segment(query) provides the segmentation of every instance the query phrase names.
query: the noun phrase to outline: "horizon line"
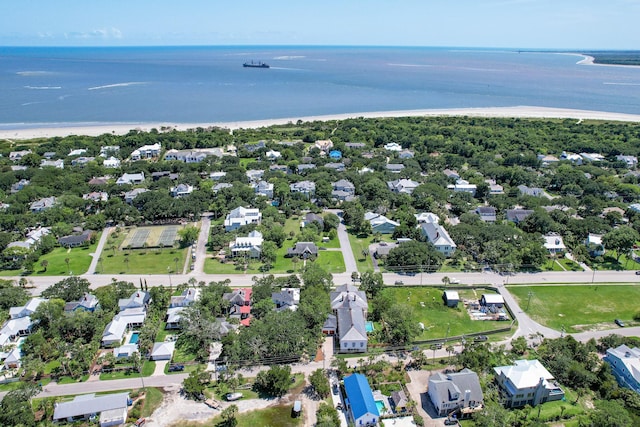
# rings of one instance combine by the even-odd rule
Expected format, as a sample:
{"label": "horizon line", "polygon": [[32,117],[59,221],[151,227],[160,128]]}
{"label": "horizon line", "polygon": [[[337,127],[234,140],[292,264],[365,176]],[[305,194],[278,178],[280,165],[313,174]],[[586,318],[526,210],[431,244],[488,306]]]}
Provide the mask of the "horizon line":
{"label": "horizon line", "polygon": [[0,47],[0,50],[7,48],[69,48],[88,49],[135,48],[202,48],[206,47],[215,48],[240,48],[244,47],[259,48],[320,48],[324,47],[339,48],[404,48],[427,49],[474,49],[505,50],[523,52],[574,52],[578,51],[597,52],[640,52],[640,49],[634,49],[612,48],[607,49],[597,48],[566,48],[532,47],[486,46],[454,45],[404,45],[356,44],[142,44],[120,45],[5,45]]}

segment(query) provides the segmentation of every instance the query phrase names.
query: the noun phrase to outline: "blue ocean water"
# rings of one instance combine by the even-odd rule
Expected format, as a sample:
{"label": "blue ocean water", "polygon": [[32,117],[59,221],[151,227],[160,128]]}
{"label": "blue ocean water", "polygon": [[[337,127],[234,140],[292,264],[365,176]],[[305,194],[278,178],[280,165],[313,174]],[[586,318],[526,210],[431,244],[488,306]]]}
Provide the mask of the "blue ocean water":
{"label": "blue ocean water", "polygon": [[[640,68],[578,65],[581,57],[556,53],[444,48],[384,47],[235,47],[0,48],[0,127],[41,124],[135,122],[226,122],[358,112],[440,108],[491,107],[524,105],[581,109],[640,114]],[[243,68],[242,63],[253,60],[269,63],[270,69]]]}

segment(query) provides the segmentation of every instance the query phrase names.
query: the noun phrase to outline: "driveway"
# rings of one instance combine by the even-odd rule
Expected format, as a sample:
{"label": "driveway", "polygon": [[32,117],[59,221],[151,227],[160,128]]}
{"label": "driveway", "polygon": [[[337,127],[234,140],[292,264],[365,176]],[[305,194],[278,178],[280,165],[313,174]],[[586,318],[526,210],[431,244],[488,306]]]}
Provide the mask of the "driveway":
{"label": "driveway", "polygon": [[86,274],[89,275],[94,274],[98,265],[98,262],[101,256],[103,249],[108,237],[111,233],[113,231],[113,227],[106,227],[103,231],[97,246],[94,253],[90,254],[92,256],[92,260]]}
{"label": "driveway", "polygon": [[411,380],[406,386],[412,400],[417,403],[416,408],[419,415],[423,418],[425,427],[437,427],[444,426],[444,417],[435,417],[435,410],[428,396],[427,392],[428,382],[431,375],[431,371],[419,370],[406,372]]}
{"label": "driveway", "polygon": [[345,264],[346,269],[346,273],[350,274],[358,271],[356,260],[353,253],[348,236],[346,227],[342,221],[341,221],[337,228],[337,232]]}
{"label": "driveway", "polygon": [[206,256],[206,246],[208,242],[209,233],[210,233],[211,218],[210,213],[206,212],[201,215],[201,223],[199,236],[196,245],[196,258],[194,262],[194,269],[190,274],[202,274],[204,270],[204,264]]}

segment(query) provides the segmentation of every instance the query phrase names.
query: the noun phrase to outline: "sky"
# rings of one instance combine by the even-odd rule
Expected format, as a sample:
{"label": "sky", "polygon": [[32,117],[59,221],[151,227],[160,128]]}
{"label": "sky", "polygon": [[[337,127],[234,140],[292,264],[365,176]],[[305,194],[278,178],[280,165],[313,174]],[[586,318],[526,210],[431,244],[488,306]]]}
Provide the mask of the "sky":
{"label": "sky", "polygon": [[0,46],[135,46],[158,45],[349,45],[404,46],[492,47],[555,49],[640,49],[640,33],[636,19],[640,14],[640,0],[325,0],[319,1],[293,0],[3,0],[4,6],[0,14]]}

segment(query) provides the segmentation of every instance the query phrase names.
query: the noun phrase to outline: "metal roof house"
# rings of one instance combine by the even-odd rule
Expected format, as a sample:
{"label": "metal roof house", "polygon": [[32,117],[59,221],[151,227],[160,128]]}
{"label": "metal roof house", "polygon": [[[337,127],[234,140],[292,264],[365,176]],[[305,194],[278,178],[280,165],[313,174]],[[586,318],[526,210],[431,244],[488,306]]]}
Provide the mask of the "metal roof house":
{"label": "metal roof house", "polygon": [[607,353],[604,359],[610,366],[613,374],[621,387],[625,387],[634,391],[640,394],[640,348],[636,347],[633,349],[625,345],[620,345],[619,347],[607,349]]}
{"label": "metal roof house", "polygon": [[437,372],[430,377],[428,385],[428,394],[439,416],[445,416],[455,411],[460,411],[470,413],[473,409],[482,407],[483,403],[483,395],[478,376],[475,372],[465,368],[461,372],[446,374]]}
{"label": "metal roof house", "polygon": [[378,425],[380,415],[367,379],[364,375],[355,373],[349,376],[344,379],[344,385],[346,396],[346,403],[350,420],[357,426],[374,426]]}
{"label": "metal roof house", "polygon": [[421,223],[420,228],[421,234],[434,246],[437,251],[448,257],[452,255],[455,251],[457,246],[455,242],[451,238],[445,228],[436,223]]}
{"label": "metal roof house", "polygon": [[336,317],[336,321],[339,352],[343,353],[366,352],[368,340],[366,330],[366,315],[368,308],[368,304],[366,294],[350,284],[346,284],[337,287],[336,290],[330,293],[331,307]]}
{"label": "metal roof house", "polygon": [[494,367],[496,381],[499,385],[504,402],[505,407],[521,407],[527,405],[533,406],[550,401],[561,400],[564,396],[564,392],[555,381],[553,375],[537,360],[517,360],[510,366]]}
{"label": "metal roof house", "polygon": [[85,419],[99,415],[99,426],[104,427],[117,426],[125,423],[127,418],[127,409],[130,401],[128,392],[97,396],[94,394],[76,396],[72,401],[59,403],[55,405],[53,417],[53,421],[65,421],[72,422]]}

